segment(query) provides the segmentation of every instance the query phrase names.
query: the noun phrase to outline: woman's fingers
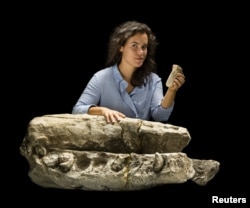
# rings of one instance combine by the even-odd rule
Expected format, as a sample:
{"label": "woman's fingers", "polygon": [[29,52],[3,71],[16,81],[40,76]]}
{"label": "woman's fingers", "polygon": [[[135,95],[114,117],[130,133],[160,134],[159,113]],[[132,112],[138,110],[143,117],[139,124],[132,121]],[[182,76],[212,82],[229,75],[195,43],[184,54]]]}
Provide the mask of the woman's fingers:
{"label": "woman's fingers", "polygon": [[112,124],[116,122],[119,122],[121,119],[126,117],[125,115],[117,111],[109,110],[107,110],[104,115],[107,123],[112,123]]}

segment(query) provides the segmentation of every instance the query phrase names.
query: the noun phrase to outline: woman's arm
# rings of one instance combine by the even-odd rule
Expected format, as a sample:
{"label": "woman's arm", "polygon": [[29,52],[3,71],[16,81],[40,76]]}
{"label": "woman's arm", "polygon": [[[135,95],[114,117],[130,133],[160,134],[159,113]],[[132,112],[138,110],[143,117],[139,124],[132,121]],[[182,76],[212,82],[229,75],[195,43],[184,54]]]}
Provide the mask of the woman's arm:
{"label": "woman's arm", "polygon": [[74,106],[72,112],[74,114],[79,114],[88,113],[89,108],[92,106],[96,106],[98,103],[100,99],[101,91],[100,92],[101,87],[97,77],[94,75],[90,80],[81,95],[77,102]]}
{"label": "woman's arm", "polygon": [[172,106],[173,103],[175,99],[177,90],[183,85],[185,81],[185,77],[183,73],[178,73],[177,77],[174,80],[172,86],[170,86],[165,94],[164,98],[162,100],[161,105],[163,108],[167,108],[171,106]]}
{"label": "woman's arm", "polygon": [[121,119],[127,117],[124,114],[114,110],[108,109],[110,108],[95,106],[91,106],[88,111],[88,114],[93,115],[101,115],[105,117],[107,123],[112,123],[119,122]]}

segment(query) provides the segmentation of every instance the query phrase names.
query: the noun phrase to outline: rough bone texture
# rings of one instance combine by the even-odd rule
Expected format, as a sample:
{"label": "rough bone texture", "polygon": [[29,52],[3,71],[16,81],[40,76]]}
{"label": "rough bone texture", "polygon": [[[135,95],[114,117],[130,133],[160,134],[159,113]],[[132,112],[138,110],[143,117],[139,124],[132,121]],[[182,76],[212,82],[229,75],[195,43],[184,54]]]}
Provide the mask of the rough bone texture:
{"label": "rough bone texture", "polygon": [[174,64],[173,66],[172,64],[172,70],[166,82],[166,86],[169,87],[171,87],[175,78],[176,78],[178,73],[180,72],[180,73],[184,70],[178,65]]}
{"label": "rough bone texture", "polygon": [[212,160],[200,160],[187,158],[187,155],[181,152],[188,144],[191,138],[186,128],[165,124],[158,122],[153,122],[136,119],[126,118],[115,124],[107,124],[103,116],[93,116],[84,114],[80,115],[64,114],[57,114],[53,115],[46,115],[32,119],[29,124],[26,135],[20,148],[20,152],[27,160],[30,167],[29,176],[33,182],[43,187],[51,188],[118,191],[147,189],[158,185],[172,183],[182,183],[190,179],[200,185],[204,185],[213,178],[219,169],[219,162]]}

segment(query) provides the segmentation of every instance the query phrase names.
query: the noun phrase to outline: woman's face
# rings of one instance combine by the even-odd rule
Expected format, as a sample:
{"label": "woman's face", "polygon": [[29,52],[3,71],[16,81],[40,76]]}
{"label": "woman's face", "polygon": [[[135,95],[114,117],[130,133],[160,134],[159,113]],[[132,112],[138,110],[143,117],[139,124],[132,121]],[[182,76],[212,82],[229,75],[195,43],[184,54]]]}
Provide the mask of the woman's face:
{"label": "woman's face", "polygon": [[122,57],[121,62],[124,63],[128,64],[133,67],[136,68],[141,67],[147,55],[148,41],[148,37],[146,33],[138,33],[133,36],[132,36],[126,41],[125,45],[120,48],[120,52],[122,52]]}

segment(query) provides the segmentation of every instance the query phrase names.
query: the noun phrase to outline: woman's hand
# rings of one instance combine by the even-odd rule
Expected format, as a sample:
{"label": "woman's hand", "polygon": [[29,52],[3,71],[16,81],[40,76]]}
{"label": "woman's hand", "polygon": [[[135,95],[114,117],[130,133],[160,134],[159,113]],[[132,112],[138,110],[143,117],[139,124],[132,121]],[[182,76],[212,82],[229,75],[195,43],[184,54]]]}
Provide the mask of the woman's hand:
{"label": "woman's hand", "polygon": [[115,124],[113,123],[118,122],[122,119],[126,117],[125,115],[117,111],[106,108],[103,108],[102,110],[102,114],[105,118],[107,123],[110,123]]}
{"label": "woman's hand", "polygon": [[173,83],[169,88],[170,90],[177,91],[185,82],[185,75],[182,73],[178,73],[176,77],[173,81]]}

